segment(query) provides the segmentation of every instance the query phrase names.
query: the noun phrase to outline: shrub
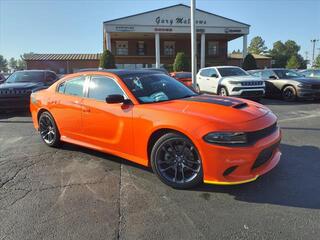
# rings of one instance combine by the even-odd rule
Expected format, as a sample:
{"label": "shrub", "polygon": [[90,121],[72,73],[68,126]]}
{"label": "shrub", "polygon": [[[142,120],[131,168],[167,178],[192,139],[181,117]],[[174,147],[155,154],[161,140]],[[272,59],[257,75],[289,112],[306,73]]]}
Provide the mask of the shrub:
{"label": "shrub", "polygon": [[255,59],[252,54],[249,53],[244,59],[242,66],[243,69],[246,70],[250,70],[257,69],[257,64]]}
{"label": "shrub", "polygon": [[185,71],[190,71],[190,65],[189,61],[184,52],[178,52],[175,59],[173,66],[173,70],[176,72]]}
{"label": "shrub", "polygon": [[100,59],[100,65],[98,65],[102,68],[108,69],[112,69],[116,68],[115,63],[114,57],[112,53],[111,51],[110,53],[110,51],[106,49],[103,53]]}

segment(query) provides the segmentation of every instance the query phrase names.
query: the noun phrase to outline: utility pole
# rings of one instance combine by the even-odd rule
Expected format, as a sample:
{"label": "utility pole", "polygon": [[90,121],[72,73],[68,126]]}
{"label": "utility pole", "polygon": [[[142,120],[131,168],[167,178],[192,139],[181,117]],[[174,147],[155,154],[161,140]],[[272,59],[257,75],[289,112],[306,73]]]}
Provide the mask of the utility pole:
{"label": "utility pole", "polygon": [[195,20],[196,4],[196,0],[191,0],[191,59],[192,77],[192,84],[195,90],[197,85],[196,80],[197,65],[197,61],[196,42],[196,29]]}
{"label": "utility pole", "polygon": [[320,39],[312,39],[311,41],[313,46],[312,51],[312,62],[311,66],[314,66],[315,56],[315,52],[316,42],[320,41],[318,40]]}

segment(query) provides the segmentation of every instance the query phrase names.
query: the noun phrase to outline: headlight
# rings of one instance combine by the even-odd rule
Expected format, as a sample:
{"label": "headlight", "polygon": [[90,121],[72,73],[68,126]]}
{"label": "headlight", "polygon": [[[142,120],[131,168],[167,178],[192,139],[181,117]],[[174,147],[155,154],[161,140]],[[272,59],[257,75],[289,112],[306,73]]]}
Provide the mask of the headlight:
{"label": "headlight", "polygon": [[247,143],[247,137],[245,133],[243,132],[213,132],[204,136],[204,140],[209,143],[220,144],[243,144]]}
{"label": "headlight", "polygon": [[235,81],[228,81],[229,84],[236,85],[241,85],[241,82]]}
{"label": "headlight", "polygon": [[310,88],[313,86],[309,84],[299,84],[298,87],[303,88]]}

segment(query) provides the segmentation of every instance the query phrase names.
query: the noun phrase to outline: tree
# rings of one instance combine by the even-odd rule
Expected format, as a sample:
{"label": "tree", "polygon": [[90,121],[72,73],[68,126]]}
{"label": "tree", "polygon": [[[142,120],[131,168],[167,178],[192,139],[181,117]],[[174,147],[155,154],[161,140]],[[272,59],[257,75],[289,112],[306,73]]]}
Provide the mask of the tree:
{"label": "tree", "polygon": [[300,66],[298,58],[296,55],[292,55],[288,61],[286,67],[287,68],[292,69],[296,69],[300,68]]}
{"label": "tree", "polygon": [[173,66],[173,70],[176,72],[185,71],[189,71],[190,69],[190,65],[189,61],[184,52],[178,52],[175,59]]}
{"label": "tree", "polygon": [[257,66],[256,61],[252,54],[249,53],[244,59],[242,66],[243,69],[246,70],[250,70],[257,69]]}
{"label": "tree", "polygon": [[257,36],[252,39],[248,48],[248,52],[252,54],[262,54],[266,53],[267,49],[266,45],[265,47],[265,41],[259,36]]}
{"label": "tree", "polygon": [[16,70],[17,68],[17,60],[16,59],[12,57],[13,58],[10,58],[9,62],[9,66],[12,70]]}
{"label": "tree", "polygon": [[318,68],[320,68],[320,53],[316,58],[314,63],[313,66],[313,67]]}
{"label": "tree", "polygon": [[105,49],[100,59],[100,67],[103,68],[108,69],[112,69],[116,68],[115,63],[114,57],[111,51],[110,51],[106,49]]}
{"label": "tree", "polygon": [[1,55],[0,56],[0,72],[7,72],[8,70],[8,63],[6,59]]}

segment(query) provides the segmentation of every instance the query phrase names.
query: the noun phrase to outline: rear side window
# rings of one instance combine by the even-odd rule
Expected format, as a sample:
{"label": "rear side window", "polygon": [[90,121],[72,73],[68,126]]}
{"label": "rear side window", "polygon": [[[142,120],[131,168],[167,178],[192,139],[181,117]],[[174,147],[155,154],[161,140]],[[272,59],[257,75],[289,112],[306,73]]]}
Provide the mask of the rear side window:
{"label": "rear side window", "polygon": [[69,95],[77,96],[82,97],[84,96],[83,91],[84,93],[84,87],[85,77],[81,76],[80,77],[74,78],[67,81],[59,85],[58,90],[58,92],[63,93]]}
{"label": "rear side window", "polygon": [[200,74],[201,76],[205,76],[205,77],[209,76],[208,73],[208,69],[204,69],[202,70],[201,70]]}
{"label": "rear side window", "polygon": [[117,83],[112,79],[107,77],[99,76],[92,76],[91,79],[89,86],[88,94],[88,98],[95,99],[101,101],[105,101],[107,96],[117,94],[125,96],[124,93]]}

